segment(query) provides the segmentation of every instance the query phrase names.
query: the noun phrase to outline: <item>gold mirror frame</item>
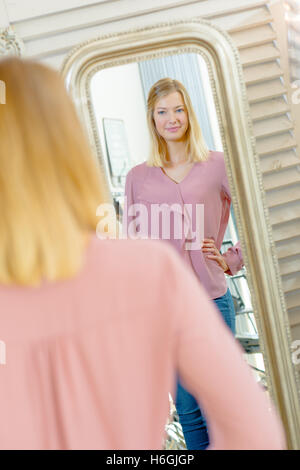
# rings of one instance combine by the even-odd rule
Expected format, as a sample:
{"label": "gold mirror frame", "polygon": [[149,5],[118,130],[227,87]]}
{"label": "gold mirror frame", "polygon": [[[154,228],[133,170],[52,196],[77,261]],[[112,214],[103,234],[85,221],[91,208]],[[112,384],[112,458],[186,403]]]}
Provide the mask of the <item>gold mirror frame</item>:
{"label": "gold mirror frame", "polygon": [[[228,177],[232,193],[232,201],[244,256],[254,313],[259,333],[261,351],[264,359],[269,392],[277,407],[284,425],[289,449],[300,449],[300,411],[296,372],[292,362],[291,338],[287,311],[280,276],[277,255],[275,249],[256,148],[239,54],[229,35],[209,22],[202,20],[176,21],[104,36],[86,42],[73,49],[64,62],[61,71],[79,114],[83,122],[104,174],[107,175],[106,164],[103,157],[90,95],[90,84],[92,76],[101,69],[143,60],[152,59],[166,55],[191,52],[200,53],[207,63],[221,132]],[[111,199],[107,177],[107,196]]]}

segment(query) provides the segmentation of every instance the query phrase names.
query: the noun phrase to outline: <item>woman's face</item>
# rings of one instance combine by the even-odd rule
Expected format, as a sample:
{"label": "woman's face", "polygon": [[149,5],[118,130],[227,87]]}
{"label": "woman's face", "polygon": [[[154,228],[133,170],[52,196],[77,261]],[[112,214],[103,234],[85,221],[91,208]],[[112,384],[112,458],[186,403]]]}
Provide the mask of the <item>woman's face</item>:
{"label": "woman's face", "polygon": [[166,142],[171,141],[180,141],[185,140],[185,135],[189,124],[187,112],[181,93],[175,91],[157,100],[154,108],[153,117],[156,129],[159,135],[164,138]]}

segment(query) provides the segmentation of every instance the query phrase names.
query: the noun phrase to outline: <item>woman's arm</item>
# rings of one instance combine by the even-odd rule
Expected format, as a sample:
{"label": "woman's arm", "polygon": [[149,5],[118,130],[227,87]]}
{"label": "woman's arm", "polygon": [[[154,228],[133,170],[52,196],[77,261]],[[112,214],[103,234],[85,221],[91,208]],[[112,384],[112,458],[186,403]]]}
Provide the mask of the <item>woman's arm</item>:
{"label": "woman's arm", "polygon": [[240,242],[236,242],[238,243],[231,247],[225,252],[222,255],[229,268],[225,273],[231,275],[233,275],[240,271],[244,265],[244,263]]}
{"label": "woman's arm", "polygon": [[244,265],[242,253],[240,246],[240,241],[235,245],[227,250],[226,253],[222,254],[220,252],[217,248],[214,239],[204,239],[203,241],[202,252],[210,259],[214,259],[221,266],[223,270],[226,274],[233,275],[237,273]]}
{"label": "woman's arm", "polygon": [[[228,266],[229,269],[224,272],[229,275],[233,275],[240,271],[244,265],[243,255],[241,249],[240,242],[237,242],[234,246],[229,248],[226,252],[222,254],[223,257]],[[228,180],[224,159],[224,155],[222,153],[222,170],[223,174],[222,187],[224,195],[228,202],[230,209],[231,199],[231,193]]]}
{"label": "woman's arm", "polygon": [[175,254],[170,252],[167,271],[166,287],[169,291],[172,308],[171,317],[176,326],[176,362],[181,380],[186,387],[198,400],[207,420],[212,449],[285,449],[285,441],[283,429],[279,419],[265,392],[256,382],[249,366],[243,358],[243,351],[226,326],[220,314],[200,284]]}

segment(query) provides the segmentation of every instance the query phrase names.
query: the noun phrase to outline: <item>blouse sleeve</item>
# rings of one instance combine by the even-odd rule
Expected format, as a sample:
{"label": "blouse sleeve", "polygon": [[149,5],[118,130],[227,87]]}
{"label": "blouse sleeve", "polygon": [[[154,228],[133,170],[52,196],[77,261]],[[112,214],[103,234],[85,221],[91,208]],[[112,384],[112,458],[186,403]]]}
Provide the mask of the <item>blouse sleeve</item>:
{"label": "blouse sleeve", "polygon": [[176,323],[176,340],[175,344],[177,368],[183,385],[195,396],[203,410],[207,421],[210,438],[210,449],[285,449],[285,440],[282,426],[273,406],[262,387],[255,380],[249,365],[244,360],[243,351],[224,322],[220,314],[200,284],[175,254],[170,252],[168,271],[168,287],[172,302],[172,321]]}
{"label": "blouse sleeve", "polygon": [[134,222],[134,215],[129,215],[130,211],[130,207],[134,204],[133,179],[132,170],[131,172],[130,170],[126,177],[125,187],[124,200],[123,214],[122,219],[122,231],[125,238],[129,237],[129,229],[136,231],[136,228]]}
{"label": "blouse sleeve", "polygon": [[[231,247],[222,255],[224,258],[229,268],[225,273],[229,275],[234,275],[241,270],[244,265],[243,255],[241,249],[240,242]],[[231,204],[231,194],[227,175],[226,170],[224,158],[223,159],[223,175],[222,188],[225,196],[228,200]]]}
{"label": "blouse sleeve", "polygon": [[231,275],[233,275],[240,271],[244,265],[244,263],[240,242],[237,243],[237,244],[232,247],[231,247],[222,255],[226,262],[229,268],[225,273]]}

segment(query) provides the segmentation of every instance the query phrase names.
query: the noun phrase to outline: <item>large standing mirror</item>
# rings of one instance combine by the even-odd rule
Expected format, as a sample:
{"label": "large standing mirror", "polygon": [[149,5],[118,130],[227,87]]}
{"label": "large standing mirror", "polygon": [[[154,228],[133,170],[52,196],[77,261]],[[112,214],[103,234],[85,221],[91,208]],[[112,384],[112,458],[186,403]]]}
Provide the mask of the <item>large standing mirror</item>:
{"label": "large standing mirror", "polygon": [[121,220],[124,201],[124,186],[127,173],[133,167],[147,160],[149,148],[149,136],[146,119],[146,103],[149,89],[157,80],[167,77],[176,79],[183,83],[190,96],[207,145],[212,150],[224,152],[232,197],[231,215],[221,251],[225,251],[240,239],[246,266],[235,275],[227,277],[227,282],[235,303],[236,317],[236,337],[244,349],[245,356],[255,375],[275,402],[284,423],[289,447],[295,449],[300,447],[300,425],[299,402],[296,377],[291,354],[291,341],[286,310],[264,197],[245,91],[238,54],[227,35],[206,22],[193,21],[175,23],[104,37],[91,41],[76,48],[65,61],[62,72],[86,129],[105,178],[108,199],[113,201]]}

